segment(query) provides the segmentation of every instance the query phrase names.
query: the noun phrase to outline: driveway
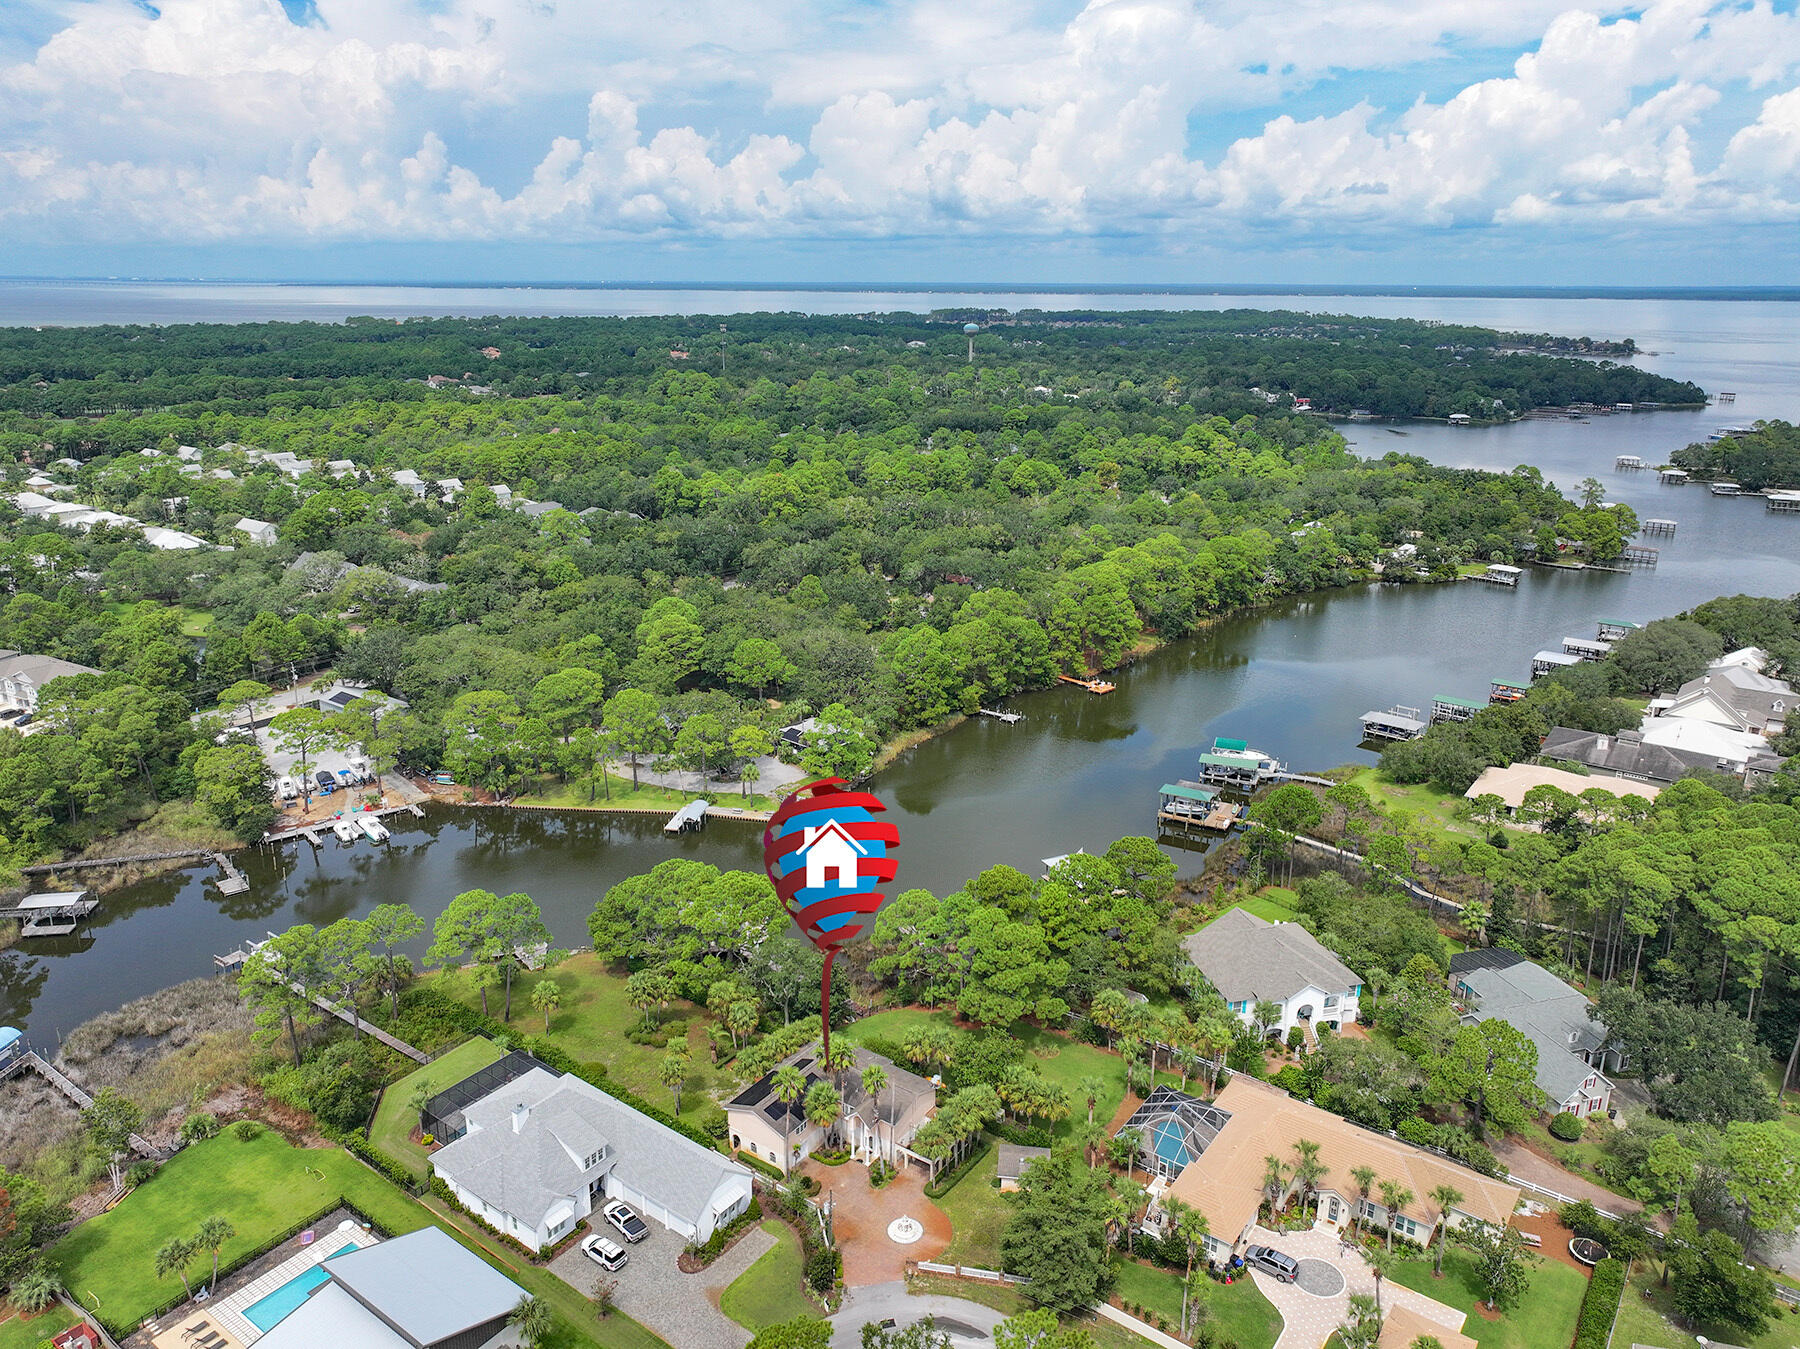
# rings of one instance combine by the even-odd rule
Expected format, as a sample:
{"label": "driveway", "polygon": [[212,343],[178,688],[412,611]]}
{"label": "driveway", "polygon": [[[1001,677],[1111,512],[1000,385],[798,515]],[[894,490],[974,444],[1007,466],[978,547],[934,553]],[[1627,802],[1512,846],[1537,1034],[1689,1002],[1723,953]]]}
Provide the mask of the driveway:
{"label": "driveway", "polygon": [[1577,1200],[1586,1199],[1602,1210],[1620,1214],[1641,1211],[1641,1203],[1615,1193],[1540,1156],[1513,1138],[1494,1137],[1490,1144],[1496,1156],[1511,1175]]}
{"label": "driveway", "polygon": [[[617,1272],[604,1271],[581,1252],[579,1240],[549,1263],[552,1272],[584,1295],[590,1295],[599,1276],[617,1279],[615,1302],[618,1308],[679,1349],[744,1349],[751,1335],[717,1309],[719,1294],[775,1243],[773,1238],[756,1225],[707,1269],[693,1274],[680,1273],[676,1263],[686,1239],[648,1219],[651,1235],[628,1248],[629,1262]],[[591,1231],[601,1232],[622,1245],[626,1243],[597,1217]]]}
{"label": "driveway", "polygon": [[[1300,1233],[1278,1234],[1256,1227],[1249,1240],[1274,1247],[1300,1261],[1300,1280],[1290,1285],[1253,1269],[1253,1281],[1283,1317],[1283,1329],[1274,1349],[1319,1349],[1346,1318],[1351,1294],[1374,1294],[1374,1280],[1363,1257],[1352,1248],[1346,1251],[1335,1230],[1327,1226]],[[1381,1287],[1382,1308],[1405,1305],[1426,1319],[1453,1331],[1461,1331],[1466,1314],[1388,1280]]]}
{"label": "driveway", "polygon": [[[845,1285],[855,1288],[902,1281],[907,1261],[935,1260],[950,1243],[953,1233],[949,1218],[923,1193],[923,1179],[910,1167],[878,1191],[869,1186],[867,1168],[855,1161],[829,1167],[809,1159],[802,1167],[803,1174],[815,1177],[821,1184],[820,1202],[828,1191],[834,1199],[834,1231],[843,1257]],[[905,1215],[923,1224],[924,1236],[909,1245],[896,1244],[886,1233],[890,1223]]]}
{"label": "driveway", "polygon": [[938,1330],[948,1334],[953,1349],[991,1349],[994,1331],[1004,1318],[1000,1313],[979,1303],[949,1296],[909,1294],[903,1281],[851,1289],[840,1312],[831,1319],[832,1332],[831,1349],[860,1349],[862,1325],[892,1318],[901,1328],[932,1316]]}

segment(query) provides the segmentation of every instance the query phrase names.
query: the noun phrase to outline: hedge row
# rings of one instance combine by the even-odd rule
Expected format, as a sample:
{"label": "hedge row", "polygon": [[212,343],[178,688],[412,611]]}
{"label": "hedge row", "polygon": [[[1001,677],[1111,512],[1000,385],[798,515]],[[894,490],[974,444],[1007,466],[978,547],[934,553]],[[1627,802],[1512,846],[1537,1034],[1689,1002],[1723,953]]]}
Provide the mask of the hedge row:
{"label": "hedge row", "polygon": [[1619,1309],[1626,1278],[1625,1265],[1620,1261],[1609,1256],[1595,1266],[1582,1303],[1573,1349],[1605,1349]]}
{"label": "hedge row", "polygon": [[515,1044],[555,1071],[574,1075],[640,1113],[693,1140],[709,1150],[716,1150],[715,1140],[696,1127],[678,1119],[627,1090],[609,1082],[604,1064],[579,1062],[558,1045],[542,1036],[520,1037],[516,1029],[453,1000],[432,987],[415,985],[406,995],[413,1009],[424,1011],[431,1020],[455,1025],[470,1035],[481,1035]]}
{"label": "hedge row", "polygon": [[339,1145],[383,1176],[387,1180],[411,1195],[417,1196],[425,1192],[425,1185],[411,1170],[389,1155],[377,1148],[362,1133],[337,1129],[319,1121],[318,1126],[320,1134]]}
{"label": "hedge row", "polygon": [[934,1199],[943,1195],[976,1166],[981,1159],[993,1155],[992,1145],[984,1138],[971,1147],[963,1159],[952,1167],[939,1172],[938,1176],[923,1187],[925,1195]]}

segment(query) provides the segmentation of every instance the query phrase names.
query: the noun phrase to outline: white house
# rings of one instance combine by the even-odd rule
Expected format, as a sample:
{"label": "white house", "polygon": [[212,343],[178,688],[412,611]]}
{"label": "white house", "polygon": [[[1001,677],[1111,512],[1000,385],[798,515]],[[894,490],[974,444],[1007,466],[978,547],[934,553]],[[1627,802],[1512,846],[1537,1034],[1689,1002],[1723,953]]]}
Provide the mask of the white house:
{"label": "white house", "polygon": [[823,888],[829,883],[840,889],[855,889],[858,879],[858,859],[866,854],[866,848],[856,840],[835,820],[820,826],[804,826],[800,852],[805,856],[806,888]]}
{"label": "white house", "polygon": [[154,526],[146,526],[143,531],[144,538],[151,547],[160,550],[190,550],[204,548],[209,546],[206,541],[190,533]]}
{"label": "white house", "polygon": [[[918,1131],[936,1113],[936,1082],[896,1066],[891,1060],[859,1046],[854,1050],[854,1066],[839,1076],[830,1073],[818,1063],[816,1048],[808,1047],[777,1066],[797,1068],[807,1089],[824,1080],[841,1092],[842,1112],[828,1127],[814,1124],[805,1117],[803,1099],[785,1103],[774,1093],[772,1071],[725,1103],[732,1147],[772,1163],[784,1171],[829,1142],[843,1145],[859,1160],[870,1163],[879,1158],[897,1166],[913,1161],[930,1171],[934,1164],[909,1149]],[[873,1098],[862,1089],[862,1072],[872,1066],[881,1068],[887,1083]]]}
{"label": "white house", "polygon": [[84,674],[99,674],[98,670],[53,657],[7,650],[0,652],[0,697],[6,707],[36,712],[39,694],[44,685],[54,678]]}
{"label": "white house", "polygon": [[1257,1002],[1272,1002],[1280,1008],[1278,1029],[1284,1035],[1296,1025],[1327,1024],[1334,1029],[1356,1021],[1362,980],[1296,922],[1273,923],[1234,907],[1182,942],[1188,956],[1246,1024],[1252,1023]]}
{"label": "white house", "polygon": [[241,518],[234,527],[236,531],[246,535],[252,543],[264,546],[271,546],[278,542],[278,527],[272,523],[249,518]]}
{"label": "white house", "polygon": [[427,1117],[448,1116],[455,1137],[431,1156],[432,1167],[463,1205],[501,1231],[535,1249],[556,1243],[609,1199],[622,1199],[645,1217],[699,1243],[746,1209],[751,1197],[751,1174],[745,1167],[642,1114],[574,1075],[557,1075],[527,1059],[522,1071],[473,1101],[446,1112],[439,1105],[447,1091],[427,1106]]}

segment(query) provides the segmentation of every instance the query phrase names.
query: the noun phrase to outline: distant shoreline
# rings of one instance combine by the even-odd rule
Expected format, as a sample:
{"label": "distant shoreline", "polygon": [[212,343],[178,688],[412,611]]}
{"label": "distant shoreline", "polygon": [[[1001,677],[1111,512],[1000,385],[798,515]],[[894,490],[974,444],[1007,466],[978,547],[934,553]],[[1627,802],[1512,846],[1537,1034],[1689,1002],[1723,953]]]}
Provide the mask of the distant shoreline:
{"label": "distant shoreline", "polygon": [[1671,286],[1667,287],[1547,286],[1481,286],[1332,283],[1287,284],[976,281],[963,282],[811,281],[612,281],[347,278],[304,279],[261,277],[216,278],[3,276],[0,286],[190,286],[269,286],[285,288],[337,288],[524,291],[646,291],[951,294],[1156,295],[1290,297],[1663,300],[1800,302],[1800,286]]}

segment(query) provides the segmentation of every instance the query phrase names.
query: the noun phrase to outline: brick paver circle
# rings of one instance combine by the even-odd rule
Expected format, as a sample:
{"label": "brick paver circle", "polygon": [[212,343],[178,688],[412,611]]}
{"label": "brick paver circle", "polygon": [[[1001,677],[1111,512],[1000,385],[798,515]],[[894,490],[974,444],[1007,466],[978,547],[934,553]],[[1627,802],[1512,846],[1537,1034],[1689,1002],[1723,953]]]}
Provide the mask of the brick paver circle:
{"label": "brick paver circle", "polygon": [[1300,1290],[1319,1297],[1335,1297],[1346,1289],[1345,1276],[1339,1269],[1327,1261],[1314,1258],[1305,1258],[1298,1261],[1296,1284]]}

